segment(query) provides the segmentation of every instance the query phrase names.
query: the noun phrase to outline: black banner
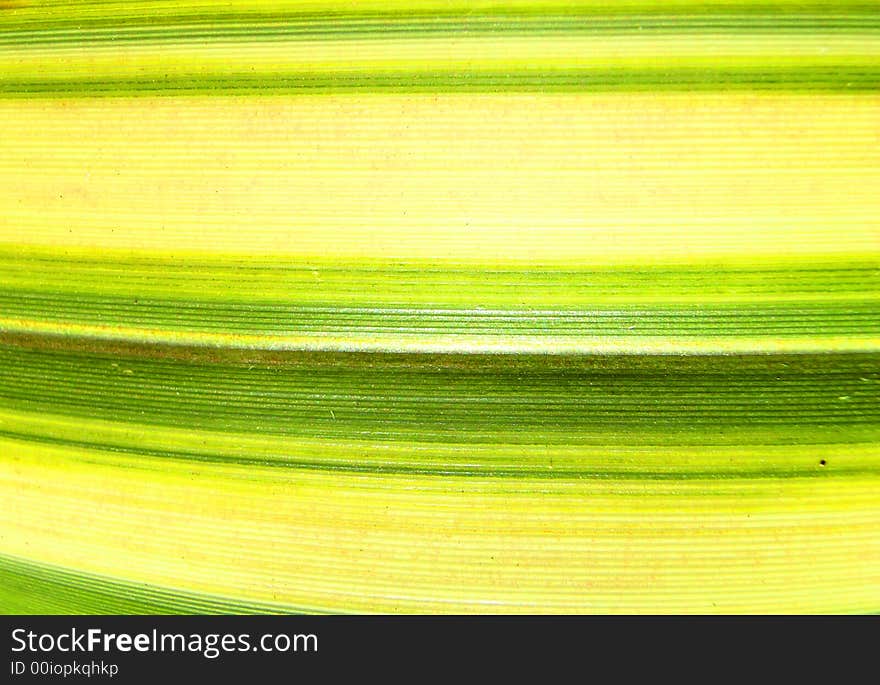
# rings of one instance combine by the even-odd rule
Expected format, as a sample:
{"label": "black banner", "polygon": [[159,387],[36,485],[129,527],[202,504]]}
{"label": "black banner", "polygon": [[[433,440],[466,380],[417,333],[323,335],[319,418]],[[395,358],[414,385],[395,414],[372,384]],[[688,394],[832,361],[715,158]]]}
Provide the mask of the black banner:
{"label": "black banner", "polygon": [[413,677],[462,674],[477,666],[491,674],[539,675],[574,667],[587,676],[597,668],[613,667],[620,676],[642,669],[676,672],[708,659],[727,671],[747,663],[782,659],[790,649],[791,665],[802,665],[835,646],[837,664],[852,666],[854,658],[875,653],[880,622],[877,617],[725,618],[690,617],[602,618],[579,617],[281,616],[2,616],[0,622],[5,638],[6,662],[0,682],[48,681],[67,682],[101,681],[140,682],[166,678],[177,681],[260,677],[321,678],[354,672],[374,676],[408,673]]}

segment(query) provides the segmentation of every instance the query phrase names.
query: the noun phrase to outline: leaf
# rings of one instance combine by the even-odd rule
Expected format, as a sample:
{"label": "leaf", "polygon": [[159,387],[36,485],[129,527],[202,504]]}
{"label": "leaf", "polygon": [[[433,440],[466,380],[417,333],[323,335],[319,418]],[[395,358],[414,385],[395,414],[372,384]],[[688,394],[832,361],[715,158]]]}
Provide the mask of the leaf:
{"label": "leaf", "polygon": [[871,612],[880,609],[880,123],[876,2],[507,0],[503,2],[367,1],[145,2],[12,2],[0,11],[0,610],[6,613],[486,612]]}

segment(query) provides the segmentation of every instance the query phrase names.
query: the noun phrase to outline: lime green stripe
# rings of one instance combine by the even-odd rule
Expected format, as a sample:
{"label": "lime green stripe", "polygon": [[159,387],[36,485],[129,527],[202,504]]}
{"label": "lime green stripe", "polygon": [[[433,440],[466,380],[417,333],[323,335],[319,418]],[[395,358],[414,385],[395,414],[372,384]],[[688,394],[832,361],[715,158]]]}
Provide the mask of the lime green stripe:
{"label": "lime green stripe", "polygon": [[760,265],[664,265],[581,268],[532,265],[518,269],[461,265],[441,268],[419,263],[403,264],[335,263],[193,258],[182,267],[176,260],[118,255],[114,258],[56,258],[39,252],[16,254],[0,254],[0,329],[23,334],[65,334],[71,327],[90,328],[96,338],[112,329],[115,340],[138,339],[147,330],[155,342],[198,341],[198,334],[226,335],[225,344],[234,344],[233,335],[248,336],[250,347],[281,347],[296,339],[312,339],[318,348],[331,337],[373,337],[378,347],[412,336],[446,336],[448,346],[465,337],[567,339],[575,346],[601,336],[615,336],[636,346],[646,338],[716,340],[715,352],[725,350],[725,341],[741,339],[766,352],[808,336],[817,345],[847,336],[863,340],[863,349],[874,349],[880,339],[879,272],[874,264],[854,258],[833,262],[786,260]]}
{"label": "lime green stripe", "polygon": [[585,0],[551,0],[452,0],[398,1],[376,0],[353,2],[246,2],[242,0],[221,3],[152,1],[148,2],[23,2],[7,0],[12,11],[0,16],[1,22],[43,28],[68,25],[87,26],[102,23],[125,24],[135,22],[149,24],[181,23],[198,18],[210,18],[213,22],[251,20],[276,21],[293,17],[312,20],[326,18],[342,21],[351,17],[388,21],[394,18],[409,17],[441,18],[466,15],[470,17],[540,16],[599,17],[626,15],[699,16],[810,15],[815,16],[874,15],[878,8],[877,0],[843,0],[831,2],[824,0],[669,0],[663,2],[652,0]]}
{"label": "lime green stripe", "polygon": [[[138,4],[19,9],[6,15],[9,31],[0,34],[0,96],[234,92],[271,93],[371,91],[412,92],[426,90],[481,92],[579,90],[781,89],[815,91],[876,90],[880,84],[877,50],[878,15],[870,3],[829,7],[784,3],[679,3],[665,9],[649,3],[625,4],[613,9],[590,3],[561,6],[535,2],[449,7],[444,13],[436,3],[411,3],[377,13],[375,6],[332,3],[263,5],[263,9],[177,5]],[[580,40],[577,56],[555,54],[562,41]],[[522,53],[521,40],[541,40],[544,53]],[[307,50],[336,45],[339,51],[332,60],[321,52],[312,60]],[[748,46],[746,57],[723,42],[737,37]],[[676,54],[682,40],[695,41],[700,36],[704,41],[690,45],[688,54]],[[164,59],[162,50],[194,50],[195,53]],[[475,41],[492,41],[497,52],[485,52]],[[363,54],[367,44],[387,48],[386,52]],[[227,58],[218,62],[208,53],[219,48]],[[137,55],[123,52],[136,46]],[[272,46],[276,53],[260,53]],[[106,64],[109,54],[119,58]]]}
{"label": "lime green stripe", "polygon": [[79,416],[2,410],[0,414],[0,434],[11,448],[39,445],[79,450],[94,450],[113,455],[121,462],[153,464],[269,466],[291,473],[302,471],[412,475],[437,477],[462,476],[511,479],[592,479],[628,481],[690,481],[696,479],[816,478],[874,476],[880,468],[880,448],[872,442],[829,442],[781,444],[607,445],[495,444],[354,439],[347,440],[199,430],[133,422],[116,422]]}
{"label": "lime green stripe", "polygon": [[0,407],[117,421],[316,438],[451,441],[524,444],[795,444],[801,441],[859,442],[876,438],[880,424],[880,354],[679,357],[657,356],[606,357],[380,354],[281,353],[132,346],[126,350],[37,350],[8,345],[0,348]]}
{"label": "lime green stripe", "polygon": [[120,580],[20,559],[0,554],[0,613],[25,615],[30,614],[204,614],[322,613],[314,608],[306,609],[239,600]]}
{"label": "lime green stripe", "polygon": [[0,33],[0,47],[31,46],[45,49],[135,42],[158,43],[180,43],[209,40],[243,40],[260,42],[276,40],[398,38],[473,36],[541,36],[549,39],[566,36],[615,34],[623,38],[628,36],[724,34],[749,33],[757,37],[825,33],[835,36],[859,36],[867,40],[875,36],[880,27],[880,18],[875,14],[862,15],[818,16],[757,15],[708,17],[690,16],[663,17],[643,16],[581,18],[562,15],[558,17],[478,16],[454,17],[439,16],[417,17],[404,16],[340,18],[314,18],[280,17],[259,22],[244,22],[233,19],[198,18],[183,24],[176,20],[161,25],[145,17],[108,25],[49,28],[33,28],[25,26]]}
{"label": "lime green stripe", "polygon": [[[587,310],[496,309],[447,309],[406,307],[365,308],[325,306],[298,307],[283,303],[258,305],[245,301],[214,304],[181,300],[150,300],[72,295],[65,297],[18,292],[0,293],[0,329],[13,326],[3,320],[31,320],[57,324],[60,333],[65,325],[116,326],[174,332],[224,332],[266,337],[267,347],[288,337],[321,333],[409,335],[419,333],[439,335],[546,336],[588,336],[608,335],[632,338],[663,336],[704,336],[721,339],[732,337],[775,337],[810,335],[821,337],[851,334],[880,337],[880,303],[877,298],[829,303],[804,301],[773,305],[718,305],[683,307],[641,305],[595,306]],[[14,330],[27,329],[27,322]]]}
{"label": "lime green stripe", "polygon": [[405,93],[438,90],[449,92],[545,92],[643,90],[660,91],[737,89],[760,90],[799,90],[829,92],[872,91],[880,88],[880,68],[873,61],[859,66],[832,64],[795,68],[766,66],[747,69],[725,68],[662,68],[643,70],[565,70],[537,73],[523,71],[473,72],[405,72],[353,77],[342,72],[327,74],[297,74],[250,76],[244,74],[221,77],[192,77],[132,79],[119,80],[103,79],[29,81],[3,80],[0,84],[0,95],[17,97],[58,96],[98,97],[105,96],[226,94],[237,93],[308,93],[378,91]]}
{"label": "lime green stripe", "polygon": [[689,304],[823,302],[868,300],[880,296],[880,269],[872,259],[860,255],[844,256],[837,259],[779,257],[752,261],[696,264],[669,261],[647,264],[610,266],[535,264],[512,265],[434,264],[422,261],[400,262],[282,259],[265,256],[243,258],[187,255],[186,260],[109,250],[94,252],[66,249],[63,254],[0,245],[0,287],[11,294],[56,296],[54,307],[79,301],[87,309],[90,298],[111,297],[114,302],[199,300],[209,306],[242,299],[257,308],[261,305],[363,307],[392,306],[477,308],[482,302],[494,308],[515,308],[575,310],[610,304]]}

